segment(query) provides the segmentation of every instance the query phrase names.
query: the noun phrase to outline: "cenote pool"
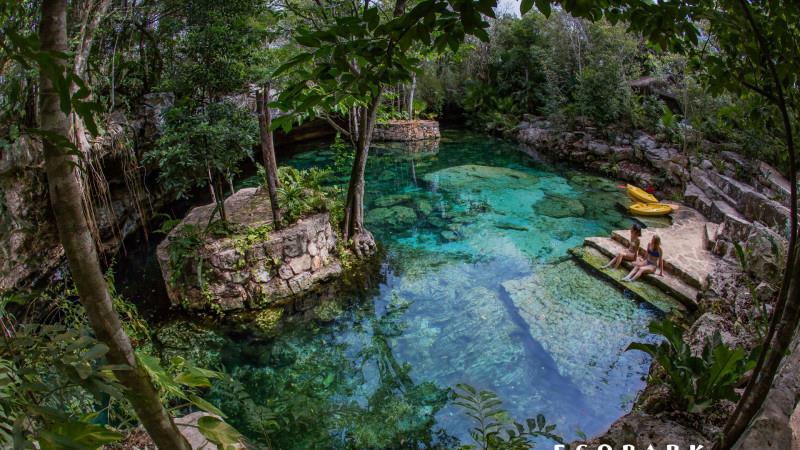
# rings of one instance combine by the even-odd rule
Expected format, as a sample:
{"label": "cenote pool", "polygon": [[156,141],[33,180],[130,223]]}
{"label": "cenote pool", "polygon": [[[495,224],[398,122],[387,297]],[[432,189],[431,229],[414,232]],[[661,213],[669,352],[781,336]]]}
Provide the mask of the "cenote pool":
{"label": "cenote pool", "polygon": [[[367,180],[367,226],[386,249],[379,283],[376,287],[331,306],[331,320],[295,323],[274,339],[255,338],[240,333],[227,336],[196,332],[186,345],[201,363],[222,368],[232,379],[213,388],[209,396],[229,417],[230,422],[252,439],[260,440],[279,423],[284,432],[268,434],[274,448],[451,448],[470,443],[468,417],[449,401],[449,389],[459,382],[496,392],[513,418],[520,420],[542,413],[566,439],[599,433],[629,409],[647,371],[649,360],[643,353],[623,351],[631,341],[651,340],[645,326],[661,313],[635,301],[583,270],[568,257],[567,249],[581,244],[585,236],[603,235],[632,223],[614,207],[623,194],[612,181],[539,163],[518,150],[514,144],[460,131],[447,131],[437,150],[375,147],[370,155]],[[302,168],[335,166],[336,153],[330,148],[300,154],[283,163]]]}

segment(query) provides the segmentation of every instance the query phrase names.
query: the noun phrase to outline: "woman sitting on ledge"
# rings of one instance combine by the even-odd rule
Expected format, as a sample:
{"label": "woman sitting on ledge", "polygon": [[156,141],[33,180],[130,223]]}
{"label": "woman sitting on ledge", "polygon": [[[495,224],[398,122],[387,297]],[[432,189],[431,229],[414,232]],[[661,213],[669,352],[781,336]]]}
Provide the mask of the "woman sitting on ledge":
{"label": "woman sitting on ledge", "polygon": [[641,227],[637,224],[633,224],[630,229],[630,244],[626,250],[618,254],[610,261],[602,267],[603,269],[611,267],[616,269],[625,261],[636,261],[640,244],[641,232]]}
{"label": "woman sitting on ledge", "polygon": [[640,259],[635,262],[633,270],[621,281],[635,281],[640,277],[647,274],[655,273],[658,268],[658,275],[663,277],[663,269],[664,265],[663,256],[663,250],[661,246],[659,235],[654,235],[647,247],[647,253],[644,259]]}

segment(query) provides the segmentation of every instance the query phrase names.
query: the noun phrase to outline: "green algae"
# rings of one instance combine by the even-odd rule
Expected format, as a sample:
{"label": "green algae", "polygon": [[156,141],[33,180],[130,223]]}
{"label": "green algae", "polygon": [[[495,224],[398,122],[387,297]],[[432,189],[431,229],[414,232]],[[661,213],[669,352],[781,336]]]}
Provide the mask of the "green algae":
{"label": "green algae", "polygon": [[622,284],[619,280],[625,276],[629,271],[623,268],[614,269],[602,267],[608,262],[608,258],[597,251],[593,249],[585,247],[575,248],[570,250],[571,254],[595,271],[612,284],[624,290],[629,291],[638,298],[652,305],[665,313],[671,313],[676,312],[685,313],[686,309],[683,305],[671,296],[660,289],[648,283],[643,282],[629,283]]}

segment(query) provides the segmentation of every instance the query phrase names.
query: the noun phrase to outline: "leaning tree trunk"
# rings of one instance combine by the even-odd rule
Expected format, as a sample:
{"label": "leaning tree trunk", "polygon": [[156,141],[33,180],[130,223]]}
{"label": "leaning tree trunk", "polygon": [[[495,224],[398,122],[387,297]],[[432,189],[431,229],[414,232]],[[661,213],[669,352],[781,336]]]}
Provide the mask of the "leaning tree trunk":
{"label": "leaning tree trunk", "polygon": [[416,77],[416,73],[412,72],[412,77],[410,86],[408,91],[406,101],[407,99],[407,113],[409,121],[414,119],[414,111],[413,104],[415,93],[417,81]]}
{"label": "leaning tree trunk", "polygon": [[739,3],[746,19],[750,25],[758,45],[764,57],[768,72],[774,86],[774,96],[765,95],[777,107],[780,113],[785,134],[789,163],[790,201],[790,232],[785,269],[781,287],[764,344],[752,376],[741,399],[725,426],[723,438],[716,449],[726,450],[733,447],[751,421],[756,415],[769,392],[784,356],[790,345],[800,320],[800,300],[796,284],[800,276],[797,272],[800,266],[797,249],[798,215],[797,198],[797,166],[791,117],[786,102],[786,95],[774,63],[770,58],[771,48],[754,19],[746,0],[740,0]]}
{"label": "leaning tree trunk", "polygon": [[[163,450],[190,450],[190,446],[176,428],[170,416],[161,403],[157,392],[144,368],[138,364],[131,345],[112,306],[110,294],[100,267],[95,245],[90,233],[82,205],[82,195],[75,168],[76,160],[64,147],[51,139],[45,139],[44,148],[45,165],[51,202],[59,234],[80,299],[85,308],[90,323],[98,339],[109,347],[107,358],[111,364],[129,366],[131,370],[116,370],[115,375],[126,388],[125,393],[140,420],[158,447]],[[40,40],[43,50],[62,54],[67,52],[67,0],[43,0],[41,10]],[[40,109],[42,130],[60,137],[68,138],[70,128],[69,117],[60,109],[59,94],[52,80],[42,72],[40,76]],[[63,67],[65,61],[54,55],[55,63]]]}
{"label": "leaning tree trunk", "polygon": [[268,192],[270,199],[271,207],[273,218],[273,228],[278,229],[281,225],[281,213],[277,193],[277,189],[279,181],[274,146],[273,134],[271,129],[272,121],[272,116],[269,108],[270,90],[270,84],[267,84],[264,89],[256,92],[256,101],[260,135],[260,143],[264,161],[264,166],[266,174]]}
{"label": "leaning tree trunk", "polygon": [[345,214],[343,226],[344,241],[352,241],[353,250],[360,256],[367,255],[373,252],[375,245],[374,239],[369,231],[364,226],[364,190],[366,163],[377,114],[377,110],[380,105],[383,89],[381,88],[366,110],[361,112],[361,121],[356,148],[356,153],[351,173],[345,207]]}

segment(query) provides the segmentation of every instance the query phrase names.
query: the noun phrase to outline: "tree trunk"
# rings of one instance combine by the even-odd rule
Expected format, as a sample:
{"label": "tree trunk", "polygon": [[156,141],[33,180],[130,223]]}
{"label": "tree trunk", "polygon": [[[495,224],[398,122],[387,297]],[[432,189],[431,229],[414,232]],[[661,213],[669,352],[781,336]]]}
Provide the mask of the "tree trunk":
{"label": "tree trunk", "polygon": [[223,181],[224,177],[218,174],[214,178],[214,189],[216,193],[217,208],[220,215],[220,219],[225,227],[227,228],[228,222],[227,214],[225,208],[225,198],[223,185]]}
{"label": "tree trunk", "polygon": [[256,95],[256,100],[260,134],[260,141],[267,181],[268,192],[270,199],[273,218],[273,227],[278,230],[281,226],[281,213],[277,195],[278,179],[277,165],[275,156],[273,134],[271,129],[272,121],[271,113],[269,106],[270,93],[269,92],[270,86],[268,83],[262,91],[258,91]]}
{"label": "tree trunk", "polygon": [[757,413],[769,392],[775,376],[790,345],[800,319],[800,303],[796,284],[800,275],[796,272],[800,267],[798,260],[797,243],[798,224],[797,217],[797,168],[791,116],[786,103],[786,96],[775,66],[770,57],[771,49],[756,23],[746,1],[740,0],[740,5],[760,49],[774,86],[774,98],[767,97],[779,110],[783,124],[789,161],[790,205],[790,232],[786,263],[782,284],[762,350],[750,381],[736,408],[726,424],[723,439],[716,448],[726,450],[734,446]]}
{"label": "tree trunk", "polygon": [[[163,450],[190,450],[190,446],[176,428],[170,416],[161,404],[158,394],[145,370],[138,363],[128,337],[125,333],[112,306],[110,294],[100,267],[95,245],[83,212],[81,190],[75,169],[76,159],[61,146],[45,139],[44,152],[50,198],[60,238],[64,248],[75,285],[97,338],[110,348],[106,356],[111,364],[130,366],[131,370],[120,370],[113,372],[126,388],[125,393],[140,420],[158,447]],[[62,54],[67,52],[67,0],[43,0],[41,10],[40,40],[43,50],[57,52]],[[40,80],[41,92],[40,103],[42,130],[65,138],[69,138],[70,124],[68,116],[60,109],[59,95],[52,80],[42,73]],[[64,60],[56,60],[56,64],[64,65]]]}
{"label": "tree trunk", "polygon": [[343,234],[345,241],[352,240],[353,250],[360,256],[372,253],[375,246],[374,240],[371,234],[364,226],[364,210],[363,206],[364,196],[364,184],[366,164],[378,107],[380,105],[383,89],[381,88],[368,107],[360,113],[361,121],[356,149],[356,154],[351,173],[345,207],[345,214],[343,228]]}
{"label": "tree trunk", "polygon": [[416,77],[416,73],[412,72],[412,78],[410,86],[408,91],[407,98],[407,113],[409,121],[414,119],[414,115],[413,102],[415,94],[417,80]]}

